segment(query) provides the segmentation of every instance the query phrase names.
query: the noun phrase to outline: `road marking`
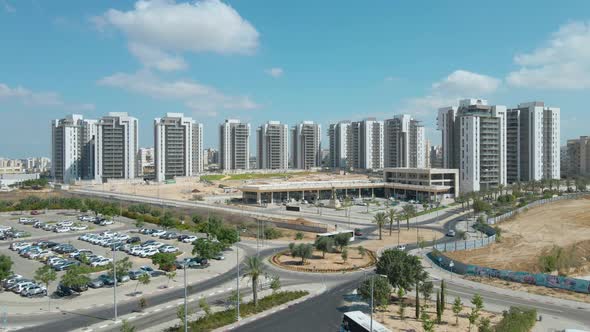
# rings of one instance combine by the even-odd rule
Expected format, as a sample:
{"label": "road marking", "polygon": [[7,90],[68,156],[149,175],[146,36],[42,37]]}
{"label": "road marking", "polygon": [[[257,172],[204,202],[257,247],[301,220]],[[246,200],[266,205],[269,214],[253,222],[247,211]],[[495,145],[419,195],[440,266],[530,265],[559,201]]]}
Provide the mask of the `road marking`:
{"label": "road marking", "polygon": [[214,296],[215,294],[215,292],[211,293],[207,296]]}
{"label": "road marking", "polygon": [[173,307],[173,305],[169,305],[164,308],[169,309]]}
{"label": "road marking", "polygon": [[99,329],[102,329],[108,327],[108,324],[104,324],[106,325],[99,326]]}
{"label": "road marking", "polygon": [[162,310],[163,309],[159,308],[152,311],[155,313],[158,312]]}
{"label": "road marking", "polygon": [[187,302],[192,302],[196,299],[193,298],[191,298],[187,300],[189,301]]}
{"label": "road marking", "polygon": [[135,317],[137,316],[132,316],[127,319],[131,320],[137,318]]}
{"label": "road marking", "polygon": [[231,291],[234,289],[230,287],[231,288],[227,288],[226,291]]}

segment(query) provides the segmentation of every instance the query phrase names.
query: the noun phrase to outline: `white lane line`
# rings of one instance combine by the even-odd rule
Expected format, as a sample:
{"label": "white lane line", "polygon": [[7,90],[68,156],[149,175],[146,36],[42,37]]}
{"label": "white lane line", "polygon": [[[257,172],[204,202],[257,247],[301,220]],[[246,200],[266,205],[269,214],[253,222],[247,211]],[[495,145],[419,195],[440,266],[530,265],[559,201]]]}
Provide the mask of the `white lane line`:
{"label": "white lane line", "polygon": [[102,329],[107,327],[108,325],[109,324],[104,324],[106,325],[99,326],[99,329]]}
{"label": "white lane line", "polygon": [[137,318],[136,316],[132,316],[127,319],[131,320]]}
{"label": "white lane line", "polygon": [[162,310],[163,309],[159,308],[152,311],[155,313],[158,312]]}
{"label": "white lane line", "polygon": [[215,294],[215,292],[211,293],[207,296],[214,296]]}
{"label": "white lane line", "polygon": [[164,308],[169,309],[173,307],[172,305],[169,305]]}

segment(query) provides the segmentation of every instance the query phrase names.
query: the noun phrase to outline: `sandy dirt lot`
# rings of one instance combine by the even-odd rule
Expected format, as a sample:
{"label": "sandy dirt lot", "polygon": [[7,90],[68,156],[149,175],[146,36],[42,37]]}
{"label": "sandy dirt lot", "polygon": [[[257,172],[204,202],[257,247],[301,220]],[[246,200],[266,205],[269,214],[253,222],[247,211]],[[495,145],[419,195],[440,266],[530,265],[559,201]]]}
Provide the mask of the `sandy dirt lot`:
{"label": "sandy dirt lot", "polygon": [[[392,331],[423,331],[422,322],[415,319],[415,302],[414,298],[409,298],[404,300],[406,306],[404,314],[404,320],[400,320],[399,310],[399,306],[397,302],[388,306],[386,310],[380,310],[374,315],[375,319]],[[464,310],[459,314],[458,325],[455,325],[456,319],[452,309],[452,304],[447,303],[445,311],[443,313],[441,325],[435,324],[434,331],[456,332],[460,332],[468,331],[469,322],[467,317],[472,310],[465,305],[471,299],[461,299],[464,304]],[[484,311],[479,313],[481,318],[489,318],[492,326],[500,321],[502,317],[499,315]],[[431,319],[436,319],[436,311],[435,303],[429,300],[429,306],[427,310]],[[478,328],[472,327],[472,331]]]}
{"label": "sandy dirt lot", "polygon": [[[365,257],[361,257],[356,247],[348,247],[348,258],[346,262],[343,261],[340,252],[330,253],[326,253],[325,258],[322,258],[322,251],[314,251],[311,259],[306,260],[305,268],[310,270],[319,269],[335,269],[333,270],[345,269],[357,266],[363,266],[371,262],[369,255],[365,255]],[[301,258],[294,258],[289,255],[282,255],[279,259],[280,264],[295,266],[300,266]]]}
{"label": "sandy dirt lot", "polygon": [[[302,240],[295,240],[295,237],[298,232],[300,232],[295,230],[282,228],[277,228],[283,235],[277,239],[267,240],[268,242],[287,243],[291,242],[300,243],[307,242],[312,243],[316,240],[317,233],[307,232],[301,232],[304,236]],[[248,233],[243,235],[243,237],[254,239],[256,238],[256,234]],[[255,232],[257,229],[252,230]]]}
{"label": "sandy dirt lot", "polygon": [[[502,230],[502,242],[481,249],[448,253],[449,257],[466,263],[495,268],[520,271],[539,272],[537,266],[539,256],[546,250],[551,249],[553,245],[564,247],[576,244],[579,254],[588,253],[586,246],[590,246],[587,242],[590,238],[590,198],[584,198],[575,200],[565,200],[532,209],[518,216],[512,220],[506,221],[499,224]],[[585,273],[588,264],[588,254],[584,266],[578,271],[570,271],[572,276]]]}
{"label": "sandy dirt lot", "polygon": [[[387,246],[396,246],[398,243],[398,232],[396,231],[395,226],[391,236],[389,236],[389,229],[383,229],[382,234],[382,240],[378,240],[378,230],[371,234],[371,238],[375,236],[376,240],[366,240],[360,243],[364,247],[373,251],[376,251],[381,248]],[[415,228],[408,230],[402,227],[401,231],[399,234],[399,243],[402,244],[416,243],[417,236]],[[428,229],[419,229],[419,237],[425,241],[431,241],[436,238],[437,239],[445,236],[440,232],[435,231]]]}

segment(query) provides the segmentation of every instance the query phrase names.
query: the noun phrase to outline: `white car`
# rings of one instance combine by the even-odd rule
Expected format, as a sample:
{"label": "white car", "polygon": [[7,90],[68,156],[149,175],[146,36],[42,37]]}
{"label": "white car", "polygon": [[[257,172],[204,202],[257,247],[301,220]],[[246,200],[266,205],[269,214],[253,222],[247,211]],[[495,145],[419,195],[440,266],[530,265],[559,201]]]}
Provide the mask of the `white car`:
{"label": "white car", "polygon": [[95,261],[90,264],[92,267],[103,266],[107,266],[111,261],[112,260],[103,257],[98,260]]}
{"label": "white car", "polygon": [[166,245],[161,247],[160,246],[159,251],[162,253],[174,253],[178,251],[178,248],[175,247],[170,245]]}
{"label": "white car", "polygon": [[111,220],[104,220],[100,222],[100,225],[103,226],[112,225],[114,222]]}
{"label": "white car", "polygon": [[197,240],[198,238],[195,236],[189,236],[181,241],[184,243],[191,243]]}
{"label": "white car", "polygon": [[68,227],[73,226],[73,222],[71,221],[60,221],[62,222],[58,222],[57,225],[58,226],[64,227]]}
{"label": "white car", "polygon": [[29,222],[30,219],[28,218],[22,217],[20,218],[19,219],[19,223],[24,223]]}
{"label": "white car", "polygon": [[165,234],[167,232],[164,230],[158,230],[154,232],[150,235],[153,237],[158,237]]}
{"label": "white car", "polygon": [[119,233],[110,231],[105,231],[101,233],[100,232],[100,236],[107,237],[113,237],[117,235]]}
{"label": "white car", "polygon": [[47,256],[51,254],[51,252],[47,250],[42,250],[40,251],[34,252],[29,255],[29,258],[32,259],[39,259],[42,257]]}
{"label": "white car", "polygon": [[54,232],[59,233],[65,233],[70,231],[70,228],[68,227],[57,227],[54,231]]}
{"label": "white car", "polygon": [[15,242],[11,244],[10,249],[14,251],[19,251],[30,246],[32,246],[32,243],[28,242]]}
{"label": "white car", "polygon": [[17,284],[17,285],[13,290],[13,292],[18,293],[22,292],[25,289],[32,286],[36,286],[37,285],[33,282],[29,281],[24,281],[26,282],[21,282]]}
{"label": "white car", "polygon": [[113,237],[116,239],[122,241],[128,240],[130,237],[129,235],[125,234],[120,234]]}
{"label": "white car", "polygon": [[71,225],[70,230],[75,231],[79,231],[88,229],[88,227],[84,225],[78,225],[76,226],[72,226]]}
{"label": "white car", "polygon": [[156,249],[145,249],[138,255],[143,258],[148,257],[150,257],[160,252]]}
{"label": "white car", "polygon": [[140,246],[133,246],[135,247],[131,247],[128,252],[129,252],[129,254],[137,256],[141,254],[144,250],[145,249]]}
{"label": "white car", "polygon": [[403,245],[398,245],[396,248],[397,250],[404,251],[406,250],[406,245],[405,245],[401,244]]}

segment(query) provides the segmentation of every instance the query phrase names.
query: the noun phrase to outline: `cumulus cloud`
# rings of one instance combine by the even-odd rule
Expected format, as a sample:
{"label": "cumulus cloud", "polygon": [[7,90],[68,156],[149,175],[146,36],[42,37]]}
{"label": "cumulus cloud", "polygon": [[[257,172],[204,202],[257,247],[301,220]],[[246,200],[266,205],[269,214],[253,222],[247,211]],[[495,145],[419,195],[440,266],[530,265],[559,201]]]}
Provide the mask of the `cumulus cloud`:
{"label": "cumulus cloud", "polygon": [[136,73],[117,73],[97,81],[99,85],[119,88],[136,93],[148,96],[157,99],[174,100],[183,102],[185,106],[196,112],[208,115],[216,115],[219,110],[252,110],[261,107],[247,96],[233,96],[224,94],[213,87],[198,83],[191,80],[185,80],[165,81],[161,80],[149,71],[141,71]]}
{"label": "cumulus cloud", "polygon": [[108,27],[112,27],[124,33],[129,41],[129,49],[145,66],[163,70],[177,70],[185,68],[186,64],[180,54],[184,52],[194,53],[211,52],[222,54],[251,54],[255,52],[258,46],[259,34],[252,24],[240,16],[238,12],[230,6],[218,0],[202,0],[189,3],[185,2],[177,3],[173,0],[142,0],[135,3],[134,9],[127,11],[112,9],[99,16],[91,18],[98,29],[102,30]]}
{"label": "cumulus cloud", "polygon": [[281,77],[282,76],[284,72],[282,68],[278,67],[273,67],[275,68],[272,68],[265,70],[266,73],[271,76],[275,78]]}
{"label": "cumulus cloud", "polygon": [[405,103],[405,107],[404,112],[419,114],[430,114],[435,110],[441,107],[455,105],[459,99],[474,97],[483,97],[495,92],[501,86],[501,80],[493,77],[464,70],[456,70],[446,77],[439,81],[432,84],[430,91],[426,96],[408,99]]}
{"label": "cumulus cloud", "polygon": [[0,83],[0,101],[16,101],[21,103],[26,106],[33,107],[47,107],[58,108],[70,111],[87,111],[95,109],[95,105],[87,103],[85,104],[74,104],[65,102],[57,92],[36,92],[21,86],[11,87],[4,83]]}
{"label": "cumulus cloud", "polygon": [[568,89],[573,90],[590,88],[590,22],[572,22],[562,26],[555,32],[551,36],[544,46],[539,48],[532,52],[516,55],[514,60],[521,68],[516,71],[509,73],[506,80],[510,85],[520,87],[552,89]]}

